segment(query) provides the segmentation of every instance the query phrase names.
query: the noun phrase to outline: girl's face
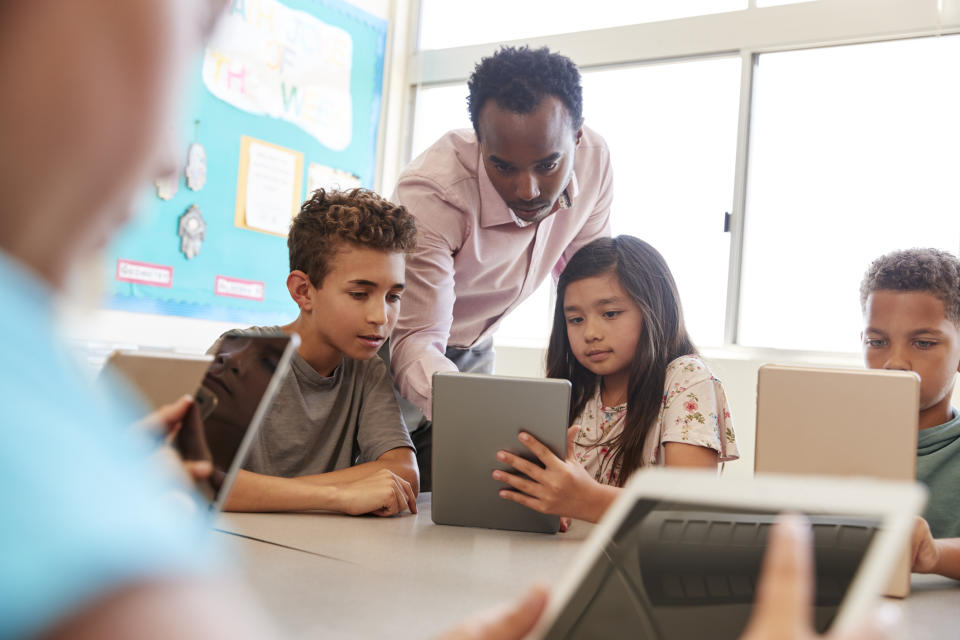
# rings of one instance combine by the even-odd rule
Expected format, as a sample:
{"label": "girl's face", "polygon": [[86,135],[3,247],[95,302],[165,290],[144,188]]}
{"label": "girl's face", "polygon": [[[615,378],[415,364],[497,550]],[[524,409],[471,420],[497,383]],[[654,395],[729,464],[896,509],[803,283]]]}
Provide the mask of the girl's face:
{"label": "girl's face", "polygon": [[615,273],[608,273],[575,281],[568,285],[564,295],[563,308],[570,347],[577,361],[593,373],[603,376],[627,373],[637,348],[643,321],[641,309],[622,288]]}

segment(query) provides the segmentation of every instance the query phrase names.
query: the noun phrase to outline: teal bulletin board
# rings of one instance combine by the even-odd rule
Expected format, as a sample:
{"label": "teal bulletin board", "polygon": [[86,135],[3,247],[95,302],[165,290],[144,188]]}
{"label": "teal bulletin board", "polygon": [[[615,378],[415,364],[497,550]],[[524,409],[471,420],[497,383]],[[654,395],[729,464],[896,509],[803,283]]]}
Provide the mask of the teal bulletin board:
{"label": "teal bulletin board", "polygon": [[[175,195],[162,201],[155,188],[147,195],[137,219],[124,229],[108,251],[108,308],[252,324],[286,323],[297,317],[285,285],[288,268],[286,237],[238,226],[235,220],[245,201],[241,187],[238,201],[238,174],[244,137],[303,155],[295,203],[297,208],[311,185],[329,184],[331,174],[370,188],[374,177],[387,23],[338,0],[233,0],[193,73],[194,78],[182,124],[182,158]],[[181,249],[180,218],[193,205],[199,209],[206,226],[199,252],[189,260]],[[188,188],[184,175],[189,145],[199,141],[206,153],[206,182],[198,191]]]}

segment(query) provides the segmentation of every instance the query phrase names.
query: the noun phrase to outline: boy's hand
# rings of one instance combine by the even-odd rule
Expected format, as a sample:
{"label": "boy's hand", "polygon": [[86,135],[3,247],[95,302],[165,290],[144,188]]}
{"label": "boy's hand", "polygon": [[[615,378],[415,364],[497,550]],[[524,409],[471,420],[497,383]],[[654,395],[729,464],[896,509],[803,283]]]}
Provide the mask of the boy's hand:
{"label": "boy's hand", "polygon": [[940,559],[940,549],[932,535],[928,523],[921,517],[917,516],[912,537],[911,571],[918,573],[930,573],[935,571]]}
{"label": "boy's hand", "polygon": [[500,497],[517,502],[538,512],[572,517],[595,522],[601,517],[612,498],[606,495],[605,488],[595,481],[579,462],[574,459],[574,442],[580,427],[576,424],[567,430],[567,460],[561,460],[529,433],[519,433],[519,440],[543,463],[543,467],[503,450],[497,452],[497,458],[527,476],[527,478],[498,470],[492,471],[493,478],[512,486],[516,491],[500,490]]}
{"label": "boy's hand", "polygon": [[392,516],[408,509],[413,513],[417,513],[416,497],[409,482],[385,468],[362,479],[338,486],[338,510],[351,515],[373,514],[380,516]]}

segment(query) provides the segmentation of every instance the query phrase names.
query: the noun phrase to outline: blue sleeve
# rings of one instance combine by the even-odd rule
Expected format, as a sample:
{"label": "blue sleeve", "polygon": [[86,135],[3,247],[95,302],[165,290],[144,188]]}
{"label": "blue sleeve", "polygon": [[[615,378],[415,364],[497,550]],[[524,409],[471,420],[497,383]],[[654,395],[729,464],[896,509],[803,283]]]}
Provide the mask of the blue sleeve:
{"label": "blue sleeve", "polygon": [[0,639],[38,635],[59,620],[115,590],[154,579],[207,572],[218,563],[206,514],[190,513],[184,502],[171,499],[179,485],[156,469],[152,457],[154,444],[144,435],[130,429],[125,416],[96,400],[90,388],[81,380],[58,367],[44,368],[16,357],[0,373],[0,384],[4,405],[0,420],[0,501],[4,524],[0,529]]}

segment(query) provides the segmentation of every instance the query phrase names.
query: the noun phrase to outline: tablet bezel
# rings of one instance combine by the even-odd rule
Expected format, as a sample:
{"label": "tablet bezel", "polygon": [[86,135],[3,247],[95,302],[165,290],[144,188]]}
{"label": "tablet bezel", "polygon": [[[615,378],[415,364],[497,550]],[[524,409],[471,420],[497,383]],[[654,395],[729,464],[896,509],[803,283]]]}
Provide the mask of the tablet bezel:
{"label": "tablet bezel", "polygon": [[912,533],[915,518],[921,511],[926,501],[927,490],[920,484],[855,478],[795,476],[779,474],[759,474],[753,478],[718,477],[715,472],[658,468],[640,470],[631,479],[584,543],[574,562],[550,597],[544,614],[529,637],[541,639],[565,608],[580,584],[639,499],[655,499],[747,509],[828,513],[881,518],[881,525],[838,609],[831,631],[841,632],[852,627],[863,618],[883,592],[903,548]]}

